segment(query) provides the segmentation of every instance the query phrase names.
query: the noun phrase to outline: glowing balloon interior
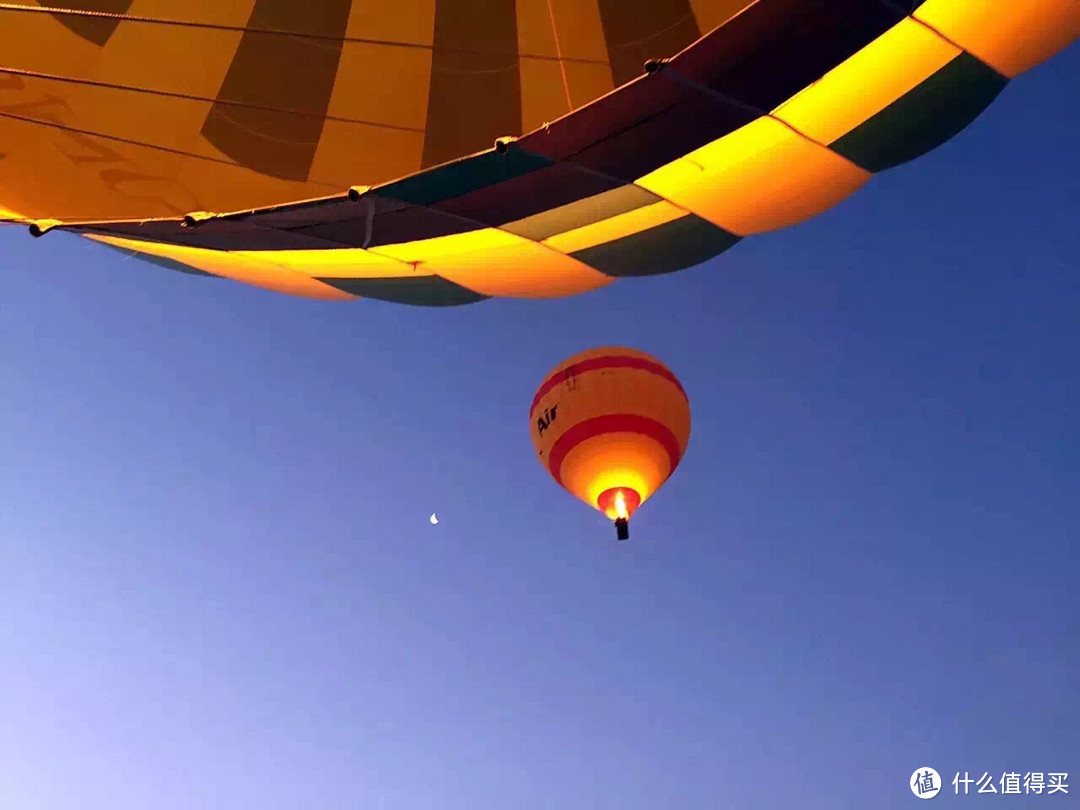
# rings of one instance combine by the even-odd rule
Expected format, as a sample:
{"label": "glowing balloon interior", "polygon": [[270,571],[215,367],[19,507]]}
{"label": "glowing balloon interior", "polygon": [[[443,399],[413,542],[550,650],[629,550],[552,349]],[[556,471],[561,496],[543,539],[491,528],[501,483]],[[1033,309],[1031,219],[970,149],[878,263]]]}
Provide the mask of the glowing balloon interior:
{"label": "glowing balloon interior", "polygon": [[530,411],[531,437],[539,459],[559,485],[615,522],[619,539],[628,539],[628,524],[635,511],[667,481],[687,450],[691,424],[688,396],[674,374],[657,359],[639,350],[617,347],[591,349],[567,359],[547,375],[534,397]]}

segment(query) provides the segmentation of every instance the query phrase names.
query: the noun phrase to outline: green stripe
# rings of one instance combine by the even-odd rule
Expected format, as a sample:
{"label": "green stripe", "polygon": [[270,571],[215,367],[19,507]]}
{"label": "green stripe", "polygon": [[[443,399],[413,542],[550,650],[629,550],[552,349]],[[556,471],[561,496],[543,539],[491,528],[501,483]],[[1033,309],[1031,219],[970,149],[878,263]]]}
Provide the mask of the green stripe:
{"label": "green stripe", "polygon": [[693,214],[689,214],[678,219],[650,229],[569,254],[574,258],[610,276],[623,277],[658,275],[673,272],[695,266],[720,254],[742,239]]}
{"label": "green stripe", "polygon": [[1009,80],[967,52],[962,52],[929,78],[857,127],[831,144],[830,148],[862,168],[875,173],[894,167],[918,157],[948,141],[971,123],[988,107],[1007,84]]}
{"label": "green stripe", "polygon": [[634,184],[629,184],[564,205],[500,226],[501,229],[532,240],[537,241],[659,202],[661,198]]}
{"label": "green stripe", "polygon": [[479,302],[490,297],[472,291],[438,276],[418,276],[420,277],[351,279],[345,278],[318,278],[319,281],[354,295],[396,303],[432,307],[450,307]]}
{"label": "green stripe", "polygon": [[549,159],[515,150],[502,154],[493,150],[488,152],[451,163],[376,188],[372,191],[378,196],[395,199],[419,205],[427,205],[454,197],[506,180],[519,176],[551,164]]}
{"label": "green stripe", "polygon": [[148,263],[171,270],[191,275],[217,278],[218,276],[175,260],[133,250],[101,242],[97,244],[120,253],[127,257],[133,256]]}

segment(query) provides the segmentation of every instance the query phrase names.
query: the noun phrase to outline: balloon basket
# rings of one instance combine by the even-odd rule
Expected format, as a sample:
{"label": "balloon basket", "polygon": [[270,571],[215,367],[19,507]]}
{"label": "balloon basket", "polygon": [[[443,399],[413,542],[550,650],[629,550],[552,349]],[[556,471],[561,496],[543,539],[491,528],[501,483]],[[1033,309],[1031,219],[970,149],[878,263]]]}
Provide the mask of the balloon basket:
{"label": "balloon basket", "polygon": [[617,540],[624,541],[629,539],[629,534],[628,519],[624,518],[619,518],[615,520]]}

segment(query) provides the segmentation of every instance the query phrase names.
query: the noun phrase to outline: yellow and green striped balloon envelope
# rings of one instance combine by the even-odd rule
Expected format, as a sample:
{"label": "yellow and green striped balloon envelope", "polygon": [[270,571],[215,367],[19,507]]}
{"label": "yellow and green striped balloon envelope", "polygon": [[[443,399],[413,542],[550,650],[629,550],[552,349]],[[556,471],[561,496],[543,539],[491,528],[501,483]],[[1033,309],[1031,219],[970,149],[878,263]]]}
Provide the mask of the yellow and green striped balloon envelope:
{"label": "yellow and green striped balloon envelope", "polygon": [[722,253],[743,238],[801,222],[852,194],[876,173],[913,159],[957,134],[993,101],[1010,80],[1068,46],[1080,33],[1080,2],[1063,0],[306,0],[18,0],[0,3],[0,219],[31,226],[31,233],[69,230],[173,268],[319,299],[371,298],[443,307],[499,296],[550,298],[591,291],[620,278],[673,272]]}

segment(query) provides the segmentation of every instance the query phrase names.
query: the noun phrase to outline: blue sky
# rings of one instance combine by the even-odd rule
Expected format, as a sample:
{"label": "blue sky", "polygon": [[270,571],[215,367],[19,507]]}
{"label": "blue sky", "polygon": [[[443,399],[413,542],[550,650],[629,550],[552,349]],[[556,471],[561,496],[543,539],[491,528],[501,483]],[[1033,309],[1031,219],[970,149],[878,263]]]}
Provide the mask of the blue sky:
{"label": "blue sky", "polygon": [[[938,796],[949,806],[1064,807],[1080,788],[1080,633],[1076,534],[1080,519],[1080,288],[1077,216],[1080,50],[1075,47],[1011,84],[992,108],[950,144],[883,176],[822,217],[791,230],[746,240],[716,261],[673,276],[626,281],[581,297],[554,301],[496,301],[445,311],[370,302],[329,305],[170,272],[63,235],[33,241],[20,229],[0,229],[5,296],[0,306],[0,797],[17,810],[364,807],[413,808],[902,807],[919,804],[905,785],[914,768],[928,764],[943,774],[1070,771],[1070,796]],[[561,492],[532,455],[527,410],[547,370],[584,347],[612,344],[640,347],[667,362],[689,391],[695,424],[688,454],[668,485],[635,516],[632,542],[617,544],[605,518]]]}

